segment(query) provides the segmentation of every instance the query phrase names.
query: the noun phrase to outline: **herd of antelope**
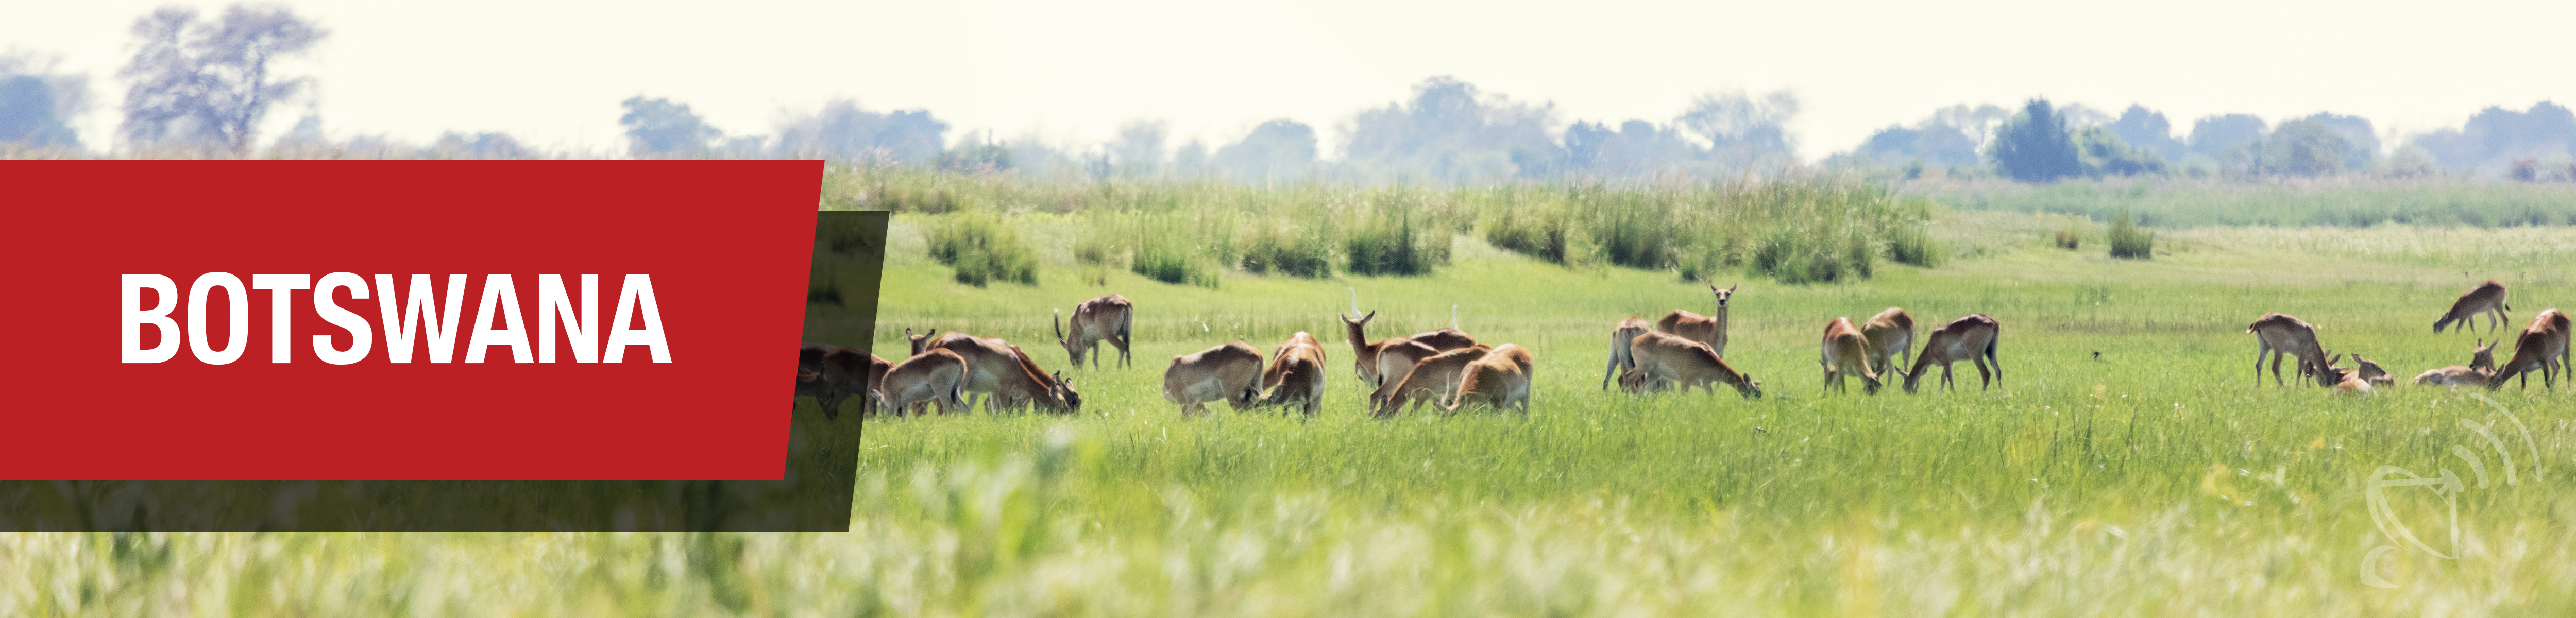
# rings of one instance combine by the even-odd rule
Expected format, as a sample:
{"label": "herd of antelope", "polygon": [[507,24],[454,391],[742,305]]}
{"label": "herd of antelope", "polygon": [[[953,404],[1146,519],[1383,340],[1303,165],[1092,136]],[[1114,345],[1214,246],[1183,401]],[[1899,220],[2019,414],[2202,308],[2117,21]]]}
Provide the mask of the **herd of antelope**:
{"label": "herd of antelope", "polygon": [[[816,397],[828,418],[836,418],[844,399],[862,397],[862,414],[878,410],[910,415],[935,405],[941,412],[969,410],[977,399],[990,409],[1032,409],[1064,413],[1079,411],[1082,398],[1060,372],[1046,372],[1016,344],[957,332],[917,334],[906,328],[912,355],[900,363],[831,344],[805,343],[800,352],[796,395]],[[1428,404],[1450,412],[1472,405],[1528,413],[1533,357],[1518,344],[1483,345],[1455,326],[1371,342],[1364,330],[1376,312],[1360,315],[1355,301],[1352,316],[1342,318],[1371,414],[1384,419]],[[1859,378],[1865,394],[1875,394],[1890,378],[1901,379],[1905,391],[1913,394],[1930,366],[1940,365],[1942,388],[1953,389],[1952,363],[1966,360],[1977,368],[1982,389],[2000,382],[1999,322],[1981,312],[1957,318],[1917,339],[1912,317],[1893,306],[1859,323],[1837,316],[1826,325],[1820,347],[1825,390],[1843,391],[1848,378]],[[1275,405],[1317,414],[1326,381],[1327,350],[1315,336],[1299,330],[1268,355],[1239,340],[1173,357],[1164,374],[1163,395],[1186,415],[1206,413],[1207,404],[1221,400],[1237,411]],[[1736,288],[1710,286],[1715,312],[1672,311],[1653,323],[1633,315],[1614,326],[1602,386],[1606,391],[1614,380],[1630,394],[1728,385],[1745,398],[1761,398],[1762,383],[1725,362],[1728,305]],[[2280,365],[2294,357],[2299,378],[2344,392],[2368,393],[2394,379],[2375,362],[2351,353],[2352,369],[2336,365],[2344,358],[2320,346],[2314,326],[2293,316],[2269,312],[2245,330],[2257,336],[2256,383],[2269,356],[2275,383],[2285,385]],[[2548,388],[2569,361],[2569,317],[2548,308],[2519,334],[2512,359],[2499,367],[2492,357],[2497,341],[2479,340],[2470,365],[2428,370],[2412,381],[2422,385],[2482,385],[2492,390],[2537,370]],[[1087,359],[1099,370],[1103,341],[1118,350],[1118,367],[1129,367],[1134,304],[1112,293],[1079,303],[1069,320],[1057,313],[1055,335],[1077,369]],[[2485,313],[2491,333],[2508,322],[2505,286],[2491,280],[2462,295],[2433,326],[2437,333],[2454,323],[2473,330],[2475,318]]]}

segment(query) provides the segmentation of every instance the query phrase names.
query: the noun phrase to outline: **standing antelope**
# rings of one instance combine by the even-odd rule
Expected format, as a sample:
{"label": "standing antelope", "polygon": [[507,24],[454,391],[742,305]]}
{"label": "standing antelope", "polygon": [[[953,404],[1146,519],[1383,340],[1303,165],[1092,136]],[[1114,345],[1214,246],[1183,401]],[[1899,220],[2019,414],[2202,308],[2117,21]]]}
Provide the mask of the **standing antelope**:
{"label": "standing antelope", "polygon": [[1749,375],[1738,372],[1717,355],[1708,344],[1661,332],[1649,332],[1637,336],[1631,341],[1630,352],[1635,365],[1621,374],[1620,384],[1632,394],[1661,388],[1665,383],[1677,384],[1684,392],[1695,386],[1703,388],[1714,394],[1713,383],[1723,383],[1734,387],[1743,398],[1761,398],[1760,382]]}
{"label": "standing antelope", "polygon": [[[2001,381],[2001,369],[1997,353],[1999,337],[1999,321],[1980,313],[1961,317],[1927,334],[1926,343],[1910,369],[1903,373],[1905,391],[1910,394],[1916,392],[1920,378],[1928,365],[1939,363],[1942,369],[1941,384],[1944,389],[1954,390],[1951,369],[1952,363],[1961,360],[1971,360],[1981,374],[1981,391],[1991,383]],[[1989,364],[1992,364],[1992,375],[1988,376]]]}
{"label": "standing antelope", "polygon": [[1634,366],[1631,356],[1631,343],[1635,337],[1650,331],[1651,325],[1637,316],[1632,315],[1618,324],[1612,333],[1608,363],[1601,389],[1606,390],[1612,378],[1623,370]]}
{"label": "standing antelope", "polygon": [[888,370],[884,383],[871,395],[878,398],[880,409],[896,414],[909,415],[911,408],[917,405],[936,403],[941,414],[965,409],[963,382],[969,363],[960,355],[947,349],[933,349],[894,365]]}
{"label": "standing antelope", "polygon": [[[1119,367],[1127,367],[1130,363],[1130,348],[1133,305],[1120,294],[1107,294],[1083,302],[1076,306],[1069,335],[1059,311],[1057,316],[1056,337],[1069,354],[1071,364],[1078,369],[1090,353],[1096,352],[1100,342],[1106,341],[1119,351]],[[1099,359],[1095,355],[1092,359],[1094,369],[1098,369]]]}
{"label": "standing antelope", "polygon": [[883,369],[861,365],[869,361],[880,368],[886,361],[869,354],[864,361],[859,351],[826,343],[801,343],[795,395],[814,397],[828,420],[836,420],[841,404],[848,398],[861,397],[861,414],[867,414],[872,408],[872,399],[865,396],[874,383],[874,378],[882,375]]}
{"label": "standing antelope", "polygon": [[2448,385],[2453,386],[2485,384],[2496,372],[2492,350],[2502,339],[2490,342],[2480,338],[2475,346],[2471,364],[2466,366],[2450,366],[2426,371],[2411,382],[2417,385]]}
{"label": "standing antelope", "polygon": [[1902,376],[1904,370],[1890,361],[1901,353],[1909,363],[1913,358],[1912,345],[1914,337],[1914,325],[1910,315],[1900,308],[1890,307],[1872,317],[1859,328],[1867,341],[1869,352],[1869,367],[1872,372],[1883,379],[1890,375]]}
{"label": "standing antelope", "polygon": [[1527,416],[1533,358],[1527,350],[1515,344],[1506,343],[1496,347],[1463,370],[1454,397],[1443,409],[1452,412],[1470,403],[1487,405],[1497,410],[1516,408],[1523,417]]}
{"label": "standing antelope", "polygon": [[[2489,390],[2499,389],[2506,381],[2518,376],[2522,378],[2521,386],[2527,389],[2528,373],[2536,370],[2544,374],[2544,388],[2554,387],[2555,370],[2567,365],[2569,352],[2570,318],[2565,314],[2553,308],[2541,311],[2517,338],[2515,353],[2486,384]],[[2571,381],[2576,383],[2576,374],[2571,374]]]}
{"label": "standing antelope", "polygon": [[1324,387],[1326,359],[1325,351],[1319,342],[1308,332],[1298,331],[1275,350],[1271,364],[1263,374],[1261,384],[1266,393],[1262,398],[1263,405],[1281,405],[1300,404],[1305,414],[1311,416],[1317,413]]}
{"label": "standing antelope", "polygon": [[1446,328],[1420,333],[1407,337],[1368,342],[1365,333],[1365,325],[1375,317],[1373,310],[1359,319],[1343,318],[1351,345],[1354,349],[1355,372],[1367,384],[1373,386],[1382,385],[1386,378],[1379,370],[1380,364],[1379,357],[1387,345],[1399,345],[1403,341],[1415,341],[1442,351],[1475,346],[1473,339],[1455,328]]}
{"label": "standing antelope", "polygon": [[[1405,372],[1401,378],[1392,378],[1369,397],[1375,406],[1373,415],[1379,418],[1391,417],[1399,411],[1418,410],[1425,401],[1440,405],[1440,401],[1454,397],[1463,371],[1470,365],[1491,353],[1493,348],[1481,345],[1473,347],[1447,351],[1423,360]],[[1411,404],[1410,410],[1405,410],[1407,403]]]}
{"label": "standing antelope", "polygon": [[2506,287],[2490,279],[2461,295],[2448,312],[2434,323],[2434,330],[2438,333],[2454,322],[2460,322],[2462,331],[2474,331],[2474,318],[2486,313],[2490,321],[2490,332],[2496,331],[2500,324],[2509,322]]}
{"label": "standing antelope", "polygon": [[1713,314],[1704,316],[1685,310],[1675,310],[1662,317],[1656,324],[1656,330],[1709,344],[1712,350],[1722,357],[1727,343],[1727,324],[1728,304],[1732,294],[1740,284],[1720,289],[1711,284],[1710,289],[1715,296],[1716,308]]}
{"label": "standing antelope", "polygon": [[1225,400],[1232,409],[1242,410],[1251,406],[1258,393],[1264,363],[1257,350],[1239,340],[1193,353],[1174,356],[1164,376],[1163,393],[1167,400],[1181,406],[1184,415],[1207,413],[1206,402]]}
{"label": "standing antelope", "polygon": [[2276,385],[2285,385],[2281,377],[2280,366],[2285,356],[2298,358],[2299,373],[2304,379],[2315,374],[2322,386],[2331,386],[2335,383],[2327,380],[2322,371],[2327,365],[2326,355],[2316,339],[2314,326],[2295,317],[2278,313],[2267,313],[2246,328],[2246,332],[2258,335],[2258,355],[2255,367],[2258,386],[2264,357],[2270,355]]}
{"label": "standing antelope", "polygon": [[1838,317],[1830,321],[1823,334],[1820,364],[1824,370],[1824,383],[1827,389],[1841,391],[1845,390],[1844,375],[1857,374],[1863,381],[1865,394],[1874,394],[1882,386],[1879,376],[1871,370],[1868,360],[1870,342],[1847,317]]}

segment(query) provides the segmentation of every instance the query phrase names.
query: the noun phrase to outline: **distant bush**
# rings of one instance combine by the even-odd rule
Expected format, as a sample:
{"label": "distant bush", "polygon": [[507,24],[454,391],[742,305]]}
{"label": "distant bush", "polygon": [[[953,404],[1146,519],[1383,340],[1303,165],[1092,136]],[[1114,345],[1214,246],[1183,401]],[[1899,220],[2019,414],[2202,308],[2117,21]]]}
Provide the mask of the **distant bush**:
{"label": "distant bush", "polygon": [[1331,246],[1323,233],[1315,231],[1293,231],[1284,233],[1275,225],[1267,225],[1255,233],[1243,251],[1241,265],[1244,270],[1257,274],[1276,273],[1307,278],[1328,278],[1332,275]]}
{"label": "distant bush", "polygon": [[2060,230],[2055,233],[2055,245],[2061,249],[2076,250],[2080,249],[2080,233],[2070,230]]}
{"label": "distant bush", "polygon": [[989,281],[998,280],[1036,286],[1036,253],[1013,228],[992,214],[971,212],[952,216],[929,226],[926,234],[929,257],[954,268],[956,281],[983,288]]}
{"label": "distant bush", "polygon": [[2153,232],[2140,229],[2133,220],[2127,207],[2121,207],[2109,229],[2110,255],[2115,258],[2132,259],[2152,259]]}
{"label": "distant bush", "polygon": [[2435,176],[2403,180],[2346,177],[2340,180],[2293,181],[2274,184],[2245,184],[2210,181],[2063,181],[2047,187],[1995,182],[1969,184],[1940,190],[1926,196],[1954,209],[2074,215],[2108,223],[2119,208],[2128,206],[2139,219],[2167,229],[2222,226],[2320,226],[2365,227],[2385,223],[2431,226],[2511,227],[2516,226],[2576,225],[2576,186],[2546,183],[2480,182]]}

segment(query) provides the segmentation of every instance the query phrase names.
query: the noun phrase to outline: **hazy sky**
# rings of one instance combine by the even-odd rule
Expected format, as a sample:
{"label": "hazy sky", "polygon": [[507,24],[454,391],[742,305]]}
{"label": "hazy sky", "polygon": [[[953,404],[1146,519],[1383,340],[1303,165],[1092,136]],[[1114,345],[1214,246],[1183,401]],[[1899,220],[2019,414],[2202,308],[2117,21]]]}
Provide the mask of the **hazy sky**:
{"label": "hazy sky", "polygon": [[[2576,71],[2567,64],[2576,2],[2247,2],[2239,0],[2103,3],[1980,0],[1953,2],[1326,2],[1250,4],[1148,0],[1097,2],[507,2],[476,0],[400,3],[314,0],[284,3],[333,32],[301,70],[321,80],[317,106],[332,137],[380,133],[424,142],[444,131],[506,131],[535,146],[619,150],[618,102],[637,93],[685,102],[730,134],[770,134],[782,113],[852,96],[868,109],[927,108],[961,132],[988,128],[1005,137],[1034,131],[1056,141],[1099,141],[1128,118],[1167,118],[1182,136],[1226,142],[1266,119],[1288,117],[1318,125],[1330,148],[1351,112],[1404,99],[1424,77],[1447,74],[1517,100],[1554,103],[1561,119],[1671,121],[1696,93],[1722,88],[1795,89],[1806,109],[1793,125],[1806,158],[1849,149],[1873,131],[1957,103],[2014,104],[2034,95],[2116,111],[2134,102],[2164,111],[2182,132],[2200,115],[2248,111],[2272,121],[2324,111],[2360,115],[2407,134],[2457,124],[2489,104],[2523,109],[2542,99],[2576,104]],[[126,86],[113,75],[129,51],[131,23],[162,0],[0,0],[0,47],[62,55],[62,68],[91,75],[95,107],[80,126],[86,144],[105,143]],[[279,131],[304,110],[297,105],[271,113]],[[212,16],[224,5],[188,2]]]}

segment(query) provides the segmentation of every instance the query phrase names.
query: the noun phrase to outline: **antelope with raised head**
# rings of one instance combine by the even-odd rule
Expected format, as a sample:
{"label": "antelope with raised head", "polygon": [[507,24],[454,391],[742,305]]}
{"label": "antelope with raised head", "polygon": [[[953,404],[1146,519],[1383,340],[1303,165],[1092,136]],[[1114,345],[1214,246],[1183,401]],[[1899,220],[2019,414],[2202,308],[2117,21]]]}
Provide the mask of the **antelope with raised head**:
{"label": "antelope with raised head", "polygon": [[1174,356],[1164,375],[1163,393],[1167,400],[1181,406],[1184,415],[1207,413],[1206,402],[1224,400],[1232,409],[1242,410],[1252,406],[1259,394],[1263,360],[1257,350],[1239,340],[1193,353]]}
{"label": "antelope with raised head", "polygon": [[1455,394],[1443,410],[1453,413],[1463,406],[1471,404],[1486,405],[1499,411],[1508,408],[1518,409],[1522,416],[1527,416],[1533,358],[1527,350],[1516,344],[1506,343],[1495,347],[1481,358],[1469,364],[1462,372]]}
{"label": "antelope with raised head", "polygon": [[1650,331],[1651,325],[1637,316],[1633,315],[1617,324],[1611,337],[1609,357],[1601,389],[1606,390],[1613,378],[1624,370],[1633,367],[1633,361],[1631,357],[1631,343],[1635,337]]}
{"label": "antelope with raised head", "polygon": [[1829,390],[1847,393],[1844,376],[1857,375],[1863,381],[1865,394],[1874,394],[1882,386],[1879,376],[1871,370],[1869,362],[1870,342],[1847,317],[1838,317],[1829,322],[1823,333],[1820,363],[1824,371],[1824,385]]}
{"label": "antelope with raised head", "polygon": [[1913,356],[1914,323],[1910,316],[1902,308],[1890,307],[1860,325],[1860,329],[1868,344],[1870,370],[1882,379],[1892,375],[1903,376],[1904,369],[1890,361],[1902,354],[1909,363]]}
{"label": "antelope with raised head", "polygon": [[[1075,309],[1069,332],[1059,311],[1057,315],[1056,338],[1069,354],[1071,365],[1077,369],[1083,364],[1086,357],[1096,352],[1100,343],[1106,341],[1119,352],[1119,367],[1129,367],[1133,305],[1119,294],[1108,294],[1082,302]],[[1094,369],[1098,369],[1099,357],[1091,356]]]}
{"label": "antelope with raised head", "polygon": [[[2374,394],[2373,382],[2365,376],[2365,369],[2350,369],[2333,365],[2340,361],[2341,355],[2328,359],[2320,372],[2321,380],[2329,384],[2338,393]],[[2362,361],[2364,367],[2375,369],[2377,365]],[[2354,355],[2355,360],[2360,361],[2360,356]]]}
{"label": "antelope with raised head", "polygon": [[859,351],[827,343],[806,342],[801,344],[796,383],[795,396],[813,396],[829,420],[835,420],[843,401],[852,397],[860,397],[860,414],[872,412],[873,399],[865,396],[884,371],[885,360]]}
{"label": "antelope with raised head", "polygon": [[[2522,377],[2521,387],[2527,388],[2528,373],[2535,371],[2543,373],[2545,389],[2553,387],[2556,370],[2567,366],[2569,353],[2570,319],[2565,313],[2554,308],[2544,310],[2517,336],[2515,354],[2486,383],[2489,390],[2496,390],[2513,377]],[[2571,375],[2571,382],[2576,382],[2576,375]]]}
{"label": "antelope with raised head", "polygon": [[2285,357],[2296,358],[2298,362],[2298,373],[2304,379],[2314,374],[2322,387],[2335,385],[2321,370],[2328,365],[2326,357],[2316,338],[2314,326],[2293,316],[2277,313],[2267,313],[2247,327],[2246,332],[2258,335],[2258,356],[2255,365],[2258,386],[2265,356],[2270,355],[2276,385],[2285,385],[2280,373],[2280,366]]}
{"label": "antelope with raised head", "polygon": [[881,409],[894,414],[909,415],[916,405],[936,404],[940,413],[965,410],[964,387],[965,375],[968,371],[968,361],[955,352],[945,349],[932,349],[890,367],[882,384],[872,394]]}
{"label": "antelope with raised head", "polygon": [[1435,405],[1454,396],[1463,371],[1471,364],[1491,353],[1493,348],[1480,345],[1440,353],[1417,363],[1398,378],[1391,375],[1389,381],[1370,395],[1374,407],[1373,415],[1379,418],[1391,417],[1400,411],[1418,410],[1425,401]]}
{"label": "antelope with raised head", "polygon": [[1619,380],[1624,389],[1632,393],[1660,390],[1667,385],[1677,385],[1683,391],[1699,386],[1714,395],[1713,384],[1726,384],[1735,388],[1742,397],[1761,398],[1760,382],[1749,375],[1738,372],[1723,360],[1708,344],[1661,332],[1649,332],[1637,336],[1631,341],[1630,350],[1633,366],[1622,373]]}
{"label": "antelope with raised head", "polygon": [[2490,333],[2494,332],[2502,324],[2509,322],[2506,287],[2491,279],[2461,295],[2448,312],[2435,322],[2433,328],[2438,333],[2454,322],[2460,323],[2463,331],[2474,331],[2474,319],[2484,313],[2490,320]]}
{"label": "antelope with raised head", "polygon": [[929,343],[940,333],[934,329],[929,329],[919,334],[915,334],[913,328],[907,327],[904,332],[910,348],[907,355],[917,355],[927,350]]}
{"label": "antelope with raised head", "polygon": [[1345,323],[1349,340],[1354,350],[1355,373],[1367,384],[1374,387],[1383,384],[1386,380],[1380,369],[1379,357],[1386,347],[1406,341],[1418,342],[1440,351],[1459,349],[1475,345],[1473,338],[1454,328],[1446,328],[1420,333],[1407,337],[1368,342],[1364,326],[1375,317],[1372,311],[1358,319],[1340,318]]}
{"label": "antelope with raised head", "polygon": [[1722,356],[1727,343],[1727,324],[1728,306],[1732,294],[1740,284],[1735,284],[1723,289],[1717,288],[1711,283],[1710,290],[1715,298],[1715,311],[1709,315],[1701,315],[1685,310],[1674,310],[1658,320],[1655,327],[1657,331],[1708,344],[1714,352]]}
{"label": "antelope with raised head", "polygon": [[1323,347],[1309,332],[1298,331],[1275,350],[1269,368],[1263,373],[1261,385],[1265,392],[1261,399],[1264,405],[1300,405],[1304,413],[1311,416],[1317,413],[1324,388],[1326,359]]}
{"label": "antelope with raised head", "polygon": [[1018,347],[998,338],[981,338],[959,332],[947,332],[934,337],[925,336],[920,343],[924,350],[948,349],[966,359],[969,368],[965,386],[989,410],[1034,406],[1052,412],[1069,412],[1079,409],[1079,396],[1058,376],[1050,375],[1040,368]]}
{"label": "antelope with raised head", "polygon": [[2492,349],[2503,340],[2490,341],[2480,338],[2477,342],[2470,365],[2464,366],[2450,366],[2426,371],[2412,380],[2415,385],[2447,385],[2451,386],[2484,385],[2496,372]]}
{"label": "antelope with raised head", "polygon": [[[2001,380],[2001,369],[1997,353],[1999,337],[1999,321],[1980,313],[1961,317],[1927,334],[1925,344],[1909,370],[1903,372],[1905,392],[1915,394],[1921,377],[1928,366],[1937,362],[1941,367],[1941,384],[1944,389],[1954,390],[1951,368],[1953,363],[1960,360],[1971,360],[1980,373],[1982,390]],[[1993,366],[1989,377],[1989,364]]]}

